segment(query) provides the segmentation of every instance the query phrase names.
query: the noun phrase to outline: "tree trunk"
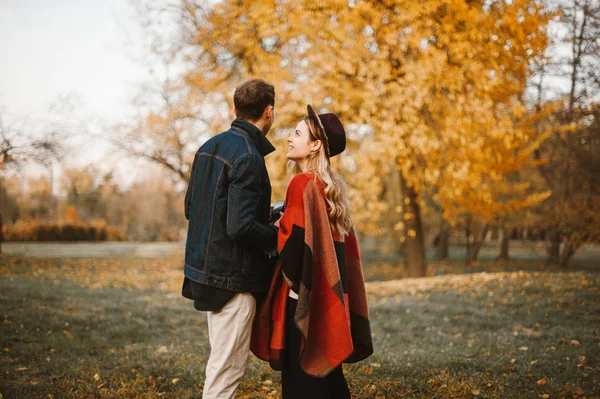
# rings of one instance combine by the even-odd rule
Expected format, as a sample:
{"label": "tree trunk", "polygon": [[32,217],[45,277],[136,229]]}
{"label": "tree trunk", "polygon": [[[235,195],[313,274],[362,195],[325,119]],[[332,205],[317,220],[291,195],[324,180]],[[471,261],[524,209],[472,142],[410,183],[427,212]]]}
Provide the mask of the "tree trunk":
{"label": "tree trunk", "polygon": [[2,242],[4,241],[3,226],[3,219],[1,213],[0,215],[0,254],[2,254]]}
{"label": "tree trunk", "polygon": [[486,223],[487,224],[483,224],[481,233],[480,234],[478,239],[474,242],[468,263],[469,264],[472,262],[476,261],[479,253],[483,245],[484,241],[485,238],[489,229],[489,225]]}
{"label": "tree trunk", "polygon": [[448,260],[449,247],[450,227],[446,221],[442,217],[437,249],[437,260]]}
{"label": "tree trunk", "polygon": [[565,244],[562,253],[560,254],[560,258],[559,265],[563,268],[568,268],[570,260],[572,259],[572,257],[581,246],[586,241],[588,237],[587,236],[583,237],[579,237],[579,239],[575,239],[569,238]]}
{"label": "tree trunk", "polygon": [[466,247],[466,252],[465,261],[466,265],[469,265],[471,261],[472,257],[471,242],[470,238],[471,238],[471,218],[470,214],[467,218],[465,229]]}
{"label": "tree trunk", "polygon": [[506,261],[510,259],[509,254],[509,239],[508,232],[506,227],[505,222],[502,222],[500,234],[501,234],[500,252],[499,255],[498,260],[502,261]]}
{"label": "tree trunk", "polygon": [[422,223],[418,198],[418,193],[412,186],[408,186],[401,173],[399,174],[402,193],[404,200],[403,212],[404,226],[406,241],[405,249],[406,253],[406,266],[408,277],[425,277],[426,273],[425,250]]}
{"label": "tree trunk", "polygon": [[547,251],[548,255],[547,264],[552,264],[554,265],[559,264],[560,258],[560,233],[557,229],[553,229],[549,234],[550,238],[550,246]]}

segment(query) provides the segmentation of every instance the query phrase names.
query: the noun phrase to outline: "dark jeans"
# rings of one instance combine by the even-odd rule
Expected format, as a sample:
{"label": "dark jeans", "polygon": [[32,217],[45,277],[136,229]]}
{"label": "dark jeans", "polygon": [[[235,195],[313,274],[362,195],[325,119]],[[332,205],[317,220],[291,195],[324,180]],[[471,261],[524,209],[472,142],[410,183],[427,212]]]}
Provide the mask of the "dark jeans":
{"label": "dark jeans", "polygon": [[289,297],[286,312],[286,338],[287,356],[282,373],[282,389],[283,399],[350,399],[351,395],[347,382],[344,376],[342,366],[340,366],[327,376],[323,378],[318,378],[308,375],[302,371],[299,361],[301,334],[293,320],[296,307],[297,301]]}

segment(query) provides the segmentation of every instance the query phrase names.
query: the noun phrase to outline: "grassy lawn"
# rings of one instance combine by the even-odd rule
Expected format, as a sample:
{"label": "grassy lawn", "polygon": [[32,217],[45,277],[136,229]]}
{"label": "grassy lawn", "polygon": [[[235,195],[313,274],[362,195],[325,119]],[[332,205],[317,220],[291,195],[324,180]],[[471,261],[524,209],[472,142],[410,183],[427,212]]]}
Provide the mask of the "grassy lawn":
{"label": "grassy lawn", "polygon": [[[373,331],[376,353],[366,361],[345,367],[354,398],[600,398],[600,273],[593,269],[566,271],[545,268],[539,264],[481,263],[469,268],[457,263],[433,263],[430,269],[431,277],[424,279],[390,279],[401,277],[400,266],[374,262],[366,268]],[[181,259],[38,259],[4,256],[0,260],[0,301],[2,322],[0,326],[0,398],[200,398],[209,348],[204,314],[194,310],[191,302],[180,296]],[[279,375],[251,355],[250,368],[237,397],[244,398],[280,397]]]}

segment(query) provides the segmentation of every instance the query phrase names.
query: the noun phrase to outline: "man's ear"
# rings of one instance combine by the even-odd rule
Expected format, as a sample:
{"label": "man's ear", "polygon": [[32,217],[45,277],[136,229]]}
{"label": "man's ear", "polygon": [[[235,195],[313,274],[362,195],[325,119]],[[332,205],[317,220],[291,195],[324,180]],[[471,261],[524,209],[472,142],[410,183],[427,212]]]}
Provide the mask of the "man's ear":
{"label": "man's ear", "polygon": [[234,105],[233,112],[236,117],[237,117],[237,111]]}
{"label": "man's ear", "polygon": [[263,113],[263,118],[270,120],[273,118],[273,112],[274,108],[272,105],[268,105],[265,109]]}

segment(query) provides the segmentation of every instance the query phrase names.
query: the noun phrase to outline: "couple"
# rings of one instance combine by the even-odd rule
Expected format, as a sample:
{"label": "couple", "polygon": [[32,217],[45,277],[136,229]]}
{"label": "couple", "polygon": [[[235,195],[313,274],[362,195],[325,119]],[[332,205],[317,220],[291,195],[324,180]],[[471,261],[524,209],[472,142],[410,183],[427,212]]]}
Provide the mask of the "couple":
{"label": "couple", "polygon": [[264,157],[275,150],[266,137],[274,119],[275,89],[262,79],[252,79],[239,86],[234,93],[235,118],[230,129],[208,140],[195,155],[185,201],[185,215],[189,222],[185,256],[183,296],[193,300],[196,310],[206,311],[211,352],[207,365],[203,398],[233,398],[247,367],[249,350],[281,372],[283,398],[351,398],[350,391],[342,370],[342,362],[358,362],[373,353],[364,281],[357,242],[353,231],[348,198],[343,181],[331,168],[330,158],[341,153],[346,147],[345,130],[339,118],[331,113],[318,115],[308,105],[308,115],[302,118],[289,138],[287,156],[294,175],[288,186],[283,215],[274,224],[270,223],[271,188]]}

